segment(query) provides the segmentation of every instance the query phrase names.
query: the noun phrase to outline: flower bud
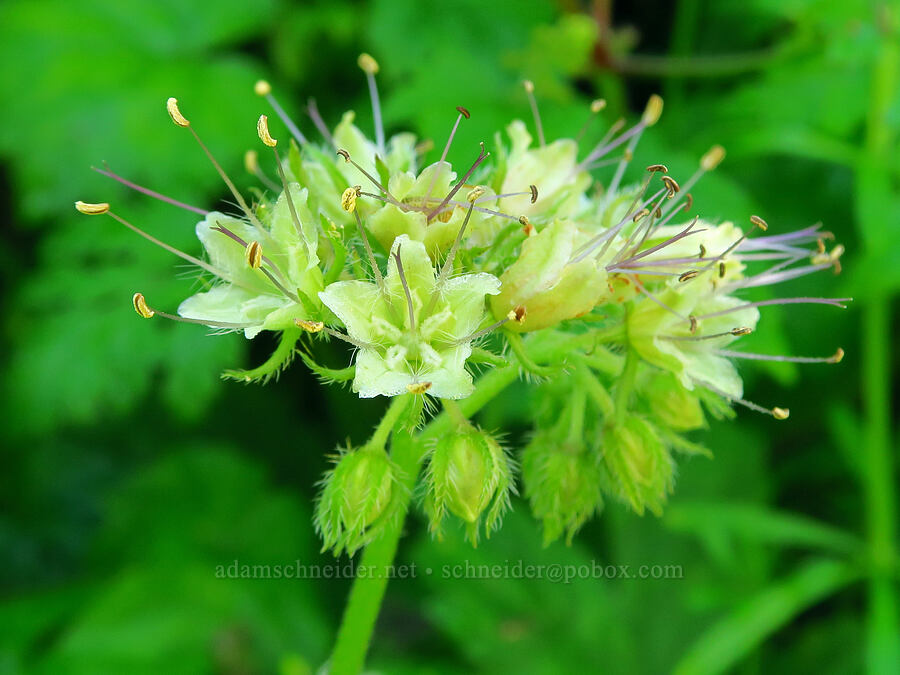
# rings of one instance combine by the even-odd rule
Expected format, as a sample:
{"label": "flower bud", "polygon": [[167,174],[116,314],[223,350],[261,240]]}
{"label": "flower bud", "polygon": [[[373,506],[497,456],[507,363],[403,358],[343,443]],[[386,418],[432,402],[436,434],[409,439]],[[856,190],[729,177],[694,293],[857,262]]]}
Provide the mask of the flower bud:
{"label": "flower bud", "polygon": [[483,518],[486,537],[499,525],[500,518],[509,505],[509,492],[511,488],[511,469],[509,460],[499,443],[487,433],[470,426],[439,440],[431,453],[426,475],[427,495],[425,505],[432,531],[439,535],[442,520],[447,511],[465,521],[468,539],[476,546],[480,525]]}
{"label": "flower bud", "polygon": [[317,503],[315,518],[316,527],[323,539],[323,550],[332,548],[337,555],[344,549],[350,555],[373,539],[387,520],[391,512],[391,501],[397,489],[394,484],[396,469],[384,450],[364,447],[358,450],[342,453],[338,458],[334,467],[323,479],[323,488]]}
{"label": "flower bud", "polygon": [[649,408],[650,415],[662,424],[676,431],[687,431],[701,428],[706,424],[701,404],[695,393],[687,390],[672,373],[660,372],[652,375],[640,388],[641,393]]}
{"label": "flower bud", "polygon": [[642,515],[646,507],[658,516],[674,482],[674,465],[670,455],[651,424],[639,417],[628,415],[621,424],[609,426],[603,431],[603,463],[609,475],[610,488],[621,499],[630,505],[637,514]]}
{"label": "flower bud", "polygon": [[555,433],[549,432],[539,432],[522,453],[522,474],[525,490],[535,517],[542,521],[545,546],[557,539],[565,532],[567,545],[571,543],[573,537],[587,520],[602,509],[602,475],[596,457],[583,446],[560,441]]}

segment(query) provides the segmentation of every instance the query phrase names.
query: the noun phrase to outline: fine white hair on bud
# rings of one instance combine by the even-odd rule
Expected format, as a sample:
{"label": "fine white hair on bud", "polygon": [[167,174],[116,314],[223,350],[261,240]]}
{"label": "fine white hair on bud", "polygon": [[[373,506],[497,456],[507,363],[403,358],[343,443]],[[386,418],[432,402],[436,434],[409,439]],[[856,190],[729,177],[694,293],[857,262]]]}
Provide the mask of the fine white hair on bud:
{"label": "fine white hair on bud", "polygon": [[167,100],[166,105],[167,111],[173,121],[177,126],[184,127],[189,127],[190,123],[183,115],[180,110],[178,105],[177,98],[171,97]]}

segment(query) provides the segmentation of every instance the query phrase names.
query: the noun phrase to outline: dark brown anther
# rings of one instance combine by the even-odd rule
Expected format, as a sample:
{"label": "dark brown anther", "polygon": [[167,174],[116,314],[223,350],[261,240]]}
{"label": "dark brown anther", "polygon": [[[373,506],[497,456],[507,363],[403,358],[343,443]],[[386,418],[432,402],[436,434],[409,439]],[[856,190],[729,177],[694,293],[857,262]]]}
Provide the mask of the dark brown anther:
{"label": "dark brown anther", "polygon": [[704,258],[706,254],[706,249],[704,245],[700,244],[699,250],[700,250],[699,254],[699,258]]}
{"label": "dark brown anther", "polygon": [[693,204],[693,198],[691,193],[687,193],[685,197],[685,204],[682,210],[686,212],[692,208]]}
{"label": "dark brown anther", "polygon": [[652,173],[655,172],[661,172],[665,174],[668,174],[668,169],[665,165],[661,164],[654,164],[647,167],[647,171]]}
{"label": "dark brown anther", "polygon": [[749,334],[752,332],[752,329],[748,327],[739,327],[731,330],[731,334],[734,336],[741,336]]}
{"label": "dark brown anther", "polygon": [[336,151],[337,156],[338,155],[339,155],[345,159],[345,162],[349,163],[350,161],[350,155],[348,151],[342,148],[341,148]]}
{"label": "dark brown anther", "polygon": [[536,203],[536,202],[538,198],[538,191],[537,186],[533,184],[529,186],[529,187],[531,194],[531,202],[532,204]]}
{"label": "dark brown anther", "polygon": [[670,200],[680,189],[678,183],[671,177],[667,175],[662,176],[662,180],[668,190],[668,194],[667,196]]}
{"label": "dark brown anther", "polygon": [[698,276],[699,272],[698,270],[688,270],[680,275],[678,278],[679,282],[685,282],[690,280]]}
{"label": "dark brown anther", "polygon": [[691,334],[696,333],[698,326],[698,321],[695,315],[689,315],[690,326],[690,330]]}
{"label": "dark brown anther", "polygon": [[724,262],[720,262],[718,266],[718,272],[719,278],[724,278],[725,276],[726,271],[726,267]]}
{"label": "dark brown anther", "polygon": [[466,108],[461,106],[457,106],[456,109],[461,115],[467,119],[471,118],[470,117],[470,113]]}

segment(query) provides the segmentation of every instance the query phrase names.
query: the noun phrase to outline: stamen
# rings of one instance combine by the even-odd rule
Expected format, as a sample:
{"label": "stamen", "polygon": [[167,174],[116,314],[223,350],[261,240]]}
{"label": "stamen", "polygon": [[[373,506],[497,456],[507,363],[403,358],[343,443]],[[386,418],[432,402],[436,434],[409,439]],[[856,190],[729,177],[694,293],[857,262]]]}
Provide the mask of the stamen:
{"label": "stamen", "polygon": [[625,134],[617,141],[610,145],[609,149],[615,147],[617,143],[621,143],[630,133],[632,137],[627,146],[625,156],[619,164],[608,189],[611,193],[617,191],[627,166],[631,159],[644,129],[656,124],[662,114],[663,104],[663,99],[654,93],[649,99],[640,123],[634,127],[632,131]]}
{"label": "stamen", "polygon": [[147,304],[144,295],[139,292],[133,295],[133,305],[137,313],[142,317],[148,319],[153,317],[155,313]]}
{"label": "stamen", "polygon": [[357,199],[362,193],[361,186],[357,185],[358,186],[348,187],[343,193],[341,199],[341,207],[346,211],[351,213],[355,211]]}
{"label": "stamen", "polygon": [[678,184],[675,179],[667,175],[663,175],[662,180],[668,189],[668,193],[667,198],[670,199],[675,196],[675,194],[679,192],[680,188]]}
{"label": "stamen", "polygon": [[750,222],[764,232],[768,231],[768,225],[765,220],[760,217],[755,215],[751,215]]}
{"label": "stamen", "polygon": [[738,397],[735,397],[719,389],[707,381],[695,379],[696,383],[714,393],[730,401],[741,405],[753,411],[773,416],[777,420],[784,420],[788,418],[790,413],[788,408],[775,407],[768,409],[757,404]]}
{"label": "stamen", "polygon": [[76,210],[85,215],[100,215],[108,213],[110,206],[108,203],[87,203],[79,200],[75,202],[75,206]]}
{"label": "stamen", "polygon": [[262,248],[258,241],[254,241],[247,245],[245,252],[245,258],[248,266],[254,269],[259,269],[262,262]]}
{"label": "stamen", "polygon": [[255,93],[259,96],[264,97],[290,132],[293,137],[302,145],[308,144],[308,140],[290,118],[284,110],[279,104],[271,92],[271,86],[266,80],[258,80],[254,87]]}
{"label": "stamen", "polygon": [[401,245],[398,242],[397,249],[393,254],[402,286],[405,294],[408,308],[409,321],[410,325],[409,327],[410,331],[415,332],[416,328],[415,313],[410,289],[406,279],[400,252]]}
{"label": "stamen", "polygon": [[134,190],[158,200],[204,216],[210,212],[203,209],[189,205],[171,198],[127,180],[111,171],[107,163],[104,161],[104,169],[99,169],[95,167],[90,167],[95,171],[100,174],[113,179]]}
{"label": "stamen", "polygon": [[588,117],[577,134],[574,139],[577,144],[585,134],[591,123],[602,110],[606,108],[607,102],[603,99],[596,99],[591,102],[589,109],[590,113]]}
{"label": "stamen", "polygon": [[823,304],[845,309],[846,307],[843,303],[852,301],[852,298],[839,298],[835,299],[807,297],[796,297],[792,298],[785,298],[766,300],[741,304],[724,310],[702,315],[696,318],[702,319],[711,318],[754,307],[787,304]]}
{"label": "stamen", "polygon": [[[694,342],[733,336],[738,337],[752,333],[752,329],[748,327],[738,327],[733,329],[713,334],[702,335],[676,336],[661,336],[662,339],[673,341],[689,341]],[[720,354],[725,350],[719,350]],[[692,321],[692,326],[695,324]]]}
{"label": "stamen", "polygon": [[526,216],[522,215],[518,219],[523,226],[522,230],[526,237],[530,237],[534,232],[535,228],[534,227]]}
{"label": "stamen", "polygon": [[257,130],[260,140],[267,146],[273,148],[277,147],[277,140],[271,136],[268,127],[267,115],[261,114],[257,123]]}
{"label": "stamen", "polygon": [[698,270],[688,270],[680,275],[678,278],[678,281],[683,283],[698,276],[699,273]]}
{"label": "stamen", "polygon": [[[329,328],[325,327],[322,332],[329,336],[343,341],[350,344],[359,349],[374,349],[376,345],[358,340],[349,336]],[[295,324],[299,327],[303,328],[300,323],[301,319],[295,319]]]}
{"label": "stamen", "polygon": [[353,212],[356,219],[358,230],[364,245],[369,261],[369,263],[375,277],[377,286],[386,294],[386,292],[381,271],[377,264],[364,227],[361,220],[358,210],[354,210]]}
{"label": "stamen", "polygon": [[345,162],[350,163],[382,192],[390,202],[402,210],[406,210],[403,204],[394,198],[390,193],[387,188],[352,159],[349,152],[346,149],[340,148],[335,153],[345,159]]}
{"label": "stamen", "polygon": [[454,344],[465,344],[477,339],[494,331],[511,321],[514,321],[519,324],[523,324],[527,316],[527,312],[524,306],[519,305],[512,309],[504,318],[485,328],[474,332],[465,337],[458,339]]}
{"label": "stamen", "polygon": [[415,383],[411,383],[406,385],[407,390],[410,394],[417,395],[421,395],[427,392],[432,386],[432,382],[419,382]]}
{"label": "stamen", "polygon": [[178,316],[157,310],[150,307],[141,293],[135,293],[133,297],[133,306],[138,315],[146,319],[158,316],[177,322],[194,324],[220,328],[233,329],[240,329],[249,327],[256,324],[244,323],[226,322]]}
{"label": "stamen", "polygon": [[262,230],[262,225],[254,213],[249,207],[243,197],[229,177],[227,175],[191,125],[181,114],[178,108],[176,99],[170,98],[167,102],[167,108],[169,113],[176,125],[188,128],[197,143],[201,148],[236,200],[241,209],[253,225]]}
{"label": "stamen", "polygon": [[[701,158],[699,167],[681,189],[686,193],[697,183],[704,174],[713,170],[719,165],[724,158],[726,153],[724,148],[720,145],[713,145]],[[676,199],[664,209],[664,214],[676,208],[680,200]],[[692,197],[687,193],[686,198],[688,205],[684,209],[685,211],[689,210],[693,202]]]}
{"label": "stamen", "polygon": [[480,190],[483,194],[484,188],[479,185],[469,193],[468,198],[476,197],[469,200],[469,207],[452,246],[441,268],[438,278],[435,283],[429,303],[422,313],[423,318],[430,316],[447,280],[451,275],[455,258],[471,216],[477,196],[476,191]]}
{"label": "stamen", "polygon": [[307,104],[307,111],[314,124],[319,132],[328,143],[333,147],[335,146],[333,138],[318,109],[316,101],[314,98],[309,98]]}
{"label": "stamen", "polygon": [[537,132],[539,141],[541,147],[545,147],[546,143],[543,128],[536,99],[534,93],[534,85],[532,81],[528,80],[524,80],[523,85],[528,98]]}
{"label": "stamen", "polygon": [[668,172],[668,168],[662,164],[654,164],[649,166],[648,166],[646,170],[651,173],[656,172],[661,172],[665,174],[669,173]]}
{"label": "stamen", "polygon": [[435,215],[441,212],[446,205],[463,186],[475,170],[490,154],[486,151],[484,143],[480,142],[481,151],[475,161],[463,177],[451,190],[441,203],[433,210],[426,215],[426,221],[430,221]]}
{"label": "stamen", "polygon": [[[261,140],[273,150],[277,171],[282,184],[283,193],[285,197],[292,220],[299,238],[303,241],[304,237],[302,226],[293,199],[280,157],[276,147],[277,142],[268,135],[268,130],[265,115],[262,115],[259,121],[258,128]],[[267,142],[267,138],[271,143]]]}
{"label": "stamen", "polygon": [[844,351],[839,347],[833,356],[825,357],[795,357],[776,355],[770,355],[744,352],[727,350],[716,350],[716,353],[724,357],[754,360],[781,362],[804,363],[804,364],[819,363],[837,364],[844,358]]}
{"label": "stamen", "polygon": [[307,332],[315,334],[323,331],[325,327],[323,322],[319,321],[312,321],[300,319],[295,319],[294,322],[300,328]]}
{"label": "stamen", "polygon": [[378,72],[380,68],[376,60],[370,54],[364,53],[358,57],[358,65],[366,74],[373,112],[373,118],[375,129],[377,149],[382,158],[386,156],[385,145],[385,138],[380,103],[375,76]]}
{"label": "stamen", "polygon": [[[468,110],[461,106],[456,107],[458,114],[442,153],[438,165],[444,162],[451,146],[457,130],[460,123],[463,118],[470,119],[470,114]],[[426,193],[426,201],[431,197],[439,172],[437,168],[433,173],[429,187]]]}

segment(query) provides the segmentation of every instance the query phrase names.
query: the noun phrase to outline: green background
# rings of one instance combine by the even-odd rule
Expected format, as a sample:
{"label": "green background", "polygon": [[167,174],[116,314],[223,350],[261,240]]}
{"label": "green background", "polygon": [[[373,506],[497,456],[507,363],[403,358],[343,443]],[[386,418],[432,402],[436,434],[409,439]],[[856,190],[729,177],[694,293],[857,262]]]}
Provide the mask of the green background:
{"label": "green background", "polygon": [[[856,298],[847,311],[813,306],[766,310],[752,348],[772,353],[828,355],[841,345],[848,354],[840,366],[743,366],[748,399],[792,409],[786,423],[747,412],[698,435],[717,456],[681,461],[675,494],[663,518],[639,517],[612,503],[572,543],[541,548],[540,530],[519,498],[499,534],[473,552],[455,531],[443,542],[432,542],[420,517],[410,519],[397,561],[435,570],[464,560],[479,563],[681,565],[683,580],[445,580],[437,573],[391,583],[370,655],[370,668],[389,673],[531,673],[898,672],[897,565],[892,391],[897,328],[891,312],[900,282],[900,96],[900,11],[889,3],[779,0],[583,3],[562,0],[313,2],[9,0],[0,5],[0,190],[3,201],[0,428],[0,673],[314,673],[328,656],[350,581],[221,580],[216,565],[328,563],[310,526],[311,504],[328,456],[340,442],[364,440],[385,405],[319,385],[300,363],[265,388],[219,381],[223,368],[259,363],[275,345],[271,338],[209,337],[202,327],[140,321],[129,299],[139,289],[157,306],[173,310],[192,286],[172,257],[105,218],[84,218],[71,209],[75,199],[112,202],[117,212],[178,247],[197,253],[192,215],[139,196],[89,170],[105,161],[120,174],[184,201],[210,207],[226,197],[221,183],[189,136],[171,125],[162,103],[173,95],[228,172],[245,188],[254,183],[242,170],[242,152],[258,146],[253,123],[267,107],[251,88],[263,76],[305,131],[316,134],[301,109],[312,95],[330,124],[353,108],[364,131],[372,128],[365,83],[355,59],[361,50],[377,57],[388,132],[409,128],[442,146],[460,104],[471,110],[450,157],[461,165],[513,117],[531,120],[520,80],[535,81],[548,138],[574,135],[597,95],[610,101],[602,123],[638,113],[650,92],[666,99],[664,119],[641,140],[635,168],[659,161],[684,178],[713,142],[727,147],[727,161],[693,190],[697,213],[742,224],[758,212],[777,234],[821,221],[847,248],[841,277],[824,273],[793,282],[779,294]],[[480,419],[519,446],[529,425],[528,389],[520,386],[489,406]]]}

